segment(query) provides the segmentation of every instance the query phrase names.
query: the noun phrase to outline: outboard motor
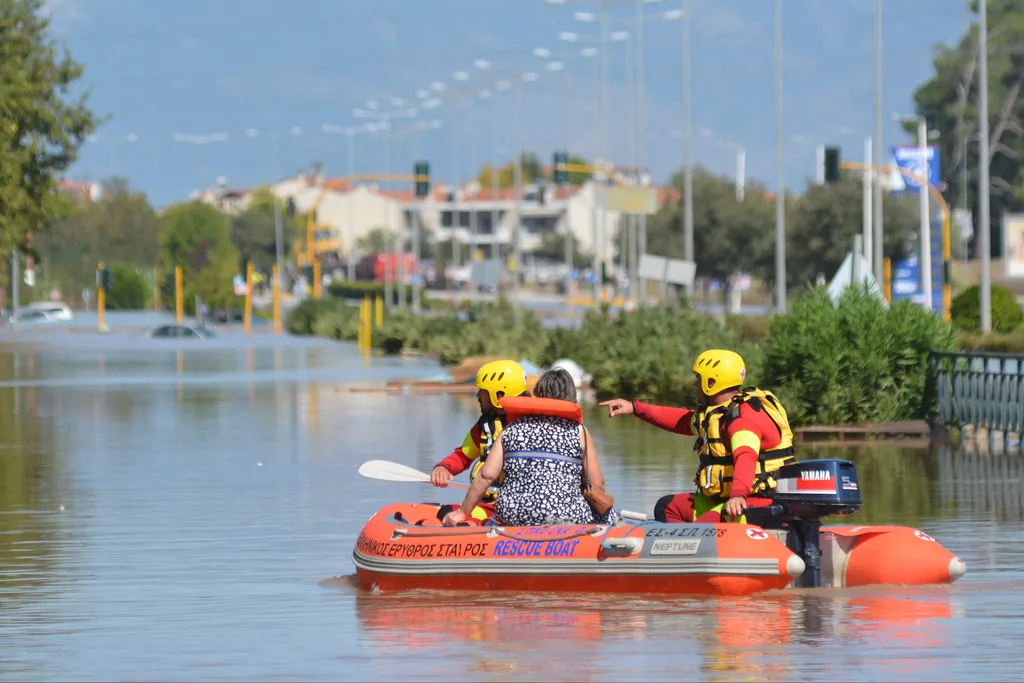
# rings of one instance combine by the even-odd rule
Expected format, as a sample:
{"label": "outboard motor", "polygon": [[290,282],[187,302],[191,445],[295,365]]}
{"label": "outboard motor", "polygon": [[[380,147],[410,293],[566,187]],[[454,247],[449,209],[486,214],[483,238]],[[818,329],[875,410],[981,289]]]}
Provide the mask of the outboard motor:
{"label": "outboard motor", "polygon": [[819,537],[822,518],[829,516],[845,516],[857,511],[862,505],[856,468],[851,461],[833,459],[804,460],[781,468],[775,474],[777,485],[772,504],[761,508],[748,508],[745,513],[748,523],[768,529],[787,529],[786,546],[805,561],[806,570],[793,584],[798,588],[820,588],[821,553]]}

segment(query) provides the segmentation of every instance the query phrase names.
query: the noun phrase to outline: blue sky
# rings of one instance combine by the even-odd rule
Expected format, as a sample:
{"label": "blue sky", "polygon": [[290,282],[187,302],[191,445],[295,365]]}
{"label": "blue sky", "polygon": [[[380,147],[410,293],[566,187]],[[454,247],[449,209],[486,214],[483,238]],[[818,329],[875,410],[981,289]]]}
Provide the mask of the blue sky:
{"label": "blue sky", "polygon": [[[419,118],[444,123],[440,129],[414,133],[397,121],[388,165],[388,136],[378,131],[354,137],[356,173],[410,173],[414,155],[430,160],[434,178],[446,180],[492,160],[496,149],[502,163],[511,157],[518,141],[549,161],[552,149],[566,147],[567,127],[571,151],[591,158],[598,149],[597,59],[579,56],[581,45],[558,40],[562,31],[597,38],[599,25],[574,20],[574,13],[593,9],[595,2],[569,0],[563,7],[530,0],[49,0],[55,34],[86,67],[83,83],[92,88],[91,106],[110,117],[84,149],[68,177],[99,179],[115,174],[127,177],[159,206],[184,199],[197,185],[224,176],[230,186],[246,187],[289,175],[319,160],[333,177],[348,172],[348,138],[321,132],[322,124],[361,125],[351,112],[371,100],[414,99],[435,80],[454,87],[457,70],[470,74],[461,85],[485,88],[499,70],[536,72],[539,78],[523,85],[521,125],[512,90],[456,107],[448,101]],[[844,159],[862,160],[863,135],[873,132],[873,2],[869,0],[783,0],[785,166],[787,187],[799,190],[814,173],[816,143],[842,144]],[[775,188],[775,114],[773,54],[773,3],[769,0],[692,0],[694,158],[719,173],[734,174],[736,144],[746,149],[747,177]],[[884,0],[884,145],[909,141],[890,114],[910,111],[912,90],[931,75],[932,45],[957,42],[966,27],[965,0]],[[683,0],[664,0],[644,8],[654,19],[645,23],[645,161],[658,182],[682,166],[681,23],[660,18],[665,11],[681,8]],[[630,163],[630,96],[625,69],[629,42],[608,45],[608,145],[614,160]],[[634,31],[635,3],[620,2],[610,10],[611,31]],[[551,72],[533,52],[538,46],[565,54],[563,72]],[[226,132],[228,140],[202,145],[174,141],[175,132],[198,136]],[[491,69],[476,68],[475,60],[488,60]],[[269,134],[279,133],[276,155]]]}

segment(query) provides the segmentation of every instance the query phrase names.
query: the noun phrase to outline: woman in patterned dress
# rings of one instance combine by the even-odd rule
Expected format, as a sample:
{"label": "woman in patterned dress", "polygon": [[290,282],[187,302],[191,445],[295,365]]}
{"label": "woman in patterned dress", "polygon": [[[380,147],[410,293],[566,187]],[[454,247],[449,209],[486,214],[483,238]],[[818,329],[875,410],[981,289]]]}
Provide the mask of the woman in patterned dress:
{"label": "woman in patterned dress", "polygon": [[[465,521],[469,510],[473,510],[483,492],[501,474],[504,478],[502,493],[498,498],[495,516],[497,523],[508,526],[538,526],[558,523],[569,524],[608,523],[614,511],[599,517],[582,494],[583,461],[586,457],[587,474],[592,486],[604,488],[604,481],[593,439],[586,427],[568,418],[545,415],[529,414],[514,419],[505,428],[467,494],[462,506],[447,514],[443,520],[444,526],[454,526]],[[538,380],[533,391],[534,397],[576,402],[576,388],[572,378],[564,369],[547,370]]]}

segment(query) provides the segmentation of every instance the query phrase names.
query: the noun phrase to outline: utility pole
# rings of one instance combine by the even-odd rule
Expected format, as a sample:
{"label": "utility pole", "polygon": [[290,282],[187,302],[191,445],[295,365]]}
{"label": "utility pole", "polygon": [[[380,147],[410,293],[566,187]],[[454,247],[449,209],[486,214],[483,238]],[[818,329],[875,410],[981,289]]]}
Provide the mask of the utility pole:
{"label": "utility pole", "polygon": [[692,172],[691,86],[691,52],[690,35],[691,13],[690,0],[684,0],[683,13],[683,71],[684,95],[684,258],[691,262],[695,260],[694,247],[694,232]]}
{"label": "utility pole", "polygon": [[775,45],[777,146],[776,230],[776,309],[779,314],[784,314],[787,309],[786,254],[784,203],[785,195],[784,172],[783,108],[782,51],[782,0],[775,0]]}
{"label": "utility pole", "polygon": [[922,289],[925,299],[924,306],[927,311],[933,311],[932,286],[931,250],[930,212],[929,207],[929,178],[927,158],[928,149],[927,130],[927,122],[922,115],[918,120],[919,153],[921,157],[921,163],[924,170],[923,176],[919,182],[921,223],[921,254],[920,269],[922,281]]}
{"label": "utility pole", "polygon": [[875,170],[873,220],[874,218],[873,257],[873,269],[876,281],[881,284],[884,280],[883,265],[883,198],[881,176],[881,170],[883,166],[882,145],[882,0],[875,0],[875,129],[873,139],[874,150],[873,159]]}
{"label": "utility pole", "polygon": [[979,114],[980,128],[979,151],[979,217],[980,281],[980,318],[982,335],[992,332],[991,292],[990,201],[990,158],[988,87],[987,31],[987,0],[982,0],[979,4]]}

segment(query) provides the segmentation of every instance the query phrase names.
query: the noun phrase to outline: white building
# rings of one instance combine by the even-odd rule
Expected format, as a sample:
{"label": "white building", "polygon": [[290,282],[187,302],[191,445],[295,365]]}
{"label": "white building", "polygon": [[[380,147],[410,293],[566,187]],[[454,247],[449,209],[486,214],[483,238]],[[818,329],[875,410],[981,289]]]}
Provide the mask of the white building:
{"label": "white building", "polygon": [[[410,248],[413,229],[413,214],[417,214],[423,242],[449,241],[453,237],[472,251],[480,250],[485,258],[512,254],[516,210],[515,191],[503,188],[496,193],[473,180],[453,191],[448,185],[433,185],[430,197],[415,199],[411,188],[397,191],[382,189],[376,184],[352,184],[315,175],[300,174],[272,185],[271,190],[285,202],[291,201],[297,214],[305,214],[315,208],[318,229],[331,231],[330,239],[337,241],[339,250],[346,255],[360,238],[379,228],[404,235],[406,249]],[[600,257],[611,263],[616,251],[620,213],[606,210],[601,221],[594,211],[597,184],[591,181],[582,186],[565,188],[548,185],[525,185],[518,207],[522,229],[520,249],[526,259],[541,246],[543,237],[548,234],[564,235],[568,229],[574,236],[581,251],[592,254],[596,242]],[[224,189],[223,185],[192,196],[217,206],[228,213],[237,213],[247,205],[247,192]],[[659,187],[658,205],[662,205],[668,193]]]}

